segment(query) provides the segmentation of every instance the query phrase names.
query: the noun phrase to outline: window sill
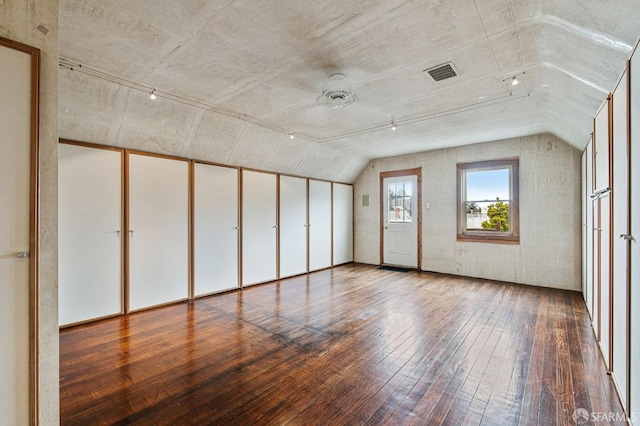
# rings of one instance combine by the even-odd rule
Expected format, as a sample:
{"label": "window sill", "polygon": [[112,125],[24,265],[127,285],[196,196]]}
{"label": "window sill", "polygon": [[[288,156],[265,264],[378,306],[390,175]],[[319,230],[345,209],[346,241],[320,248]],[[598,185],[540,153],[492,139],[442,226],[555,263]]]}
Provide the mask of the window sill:
{"label": "window sill", "polygon": [[457,234],[457,241],[466,242],[478,242],[500,244],[519,244],[519,236],[504,236],[482,235]]}

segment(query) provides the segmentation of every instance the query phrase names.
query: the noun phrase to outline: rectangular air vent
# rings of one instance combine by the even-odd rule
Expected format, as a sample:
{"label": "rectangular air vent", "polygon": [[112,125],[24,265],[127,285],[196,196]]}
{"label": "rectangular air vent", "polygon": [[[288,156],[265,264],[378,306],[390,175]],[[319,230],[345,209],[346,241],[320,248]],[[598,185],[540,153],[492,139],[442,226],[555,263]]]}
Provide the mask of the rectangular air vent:
{"label": "rectangular air vent", "polygon": [[424,72],[428,73],[433,79],[433,80],[437,82],[454,77],[458,75],[452,63],[450,62],[435,67],[430,69],[424,70]]}

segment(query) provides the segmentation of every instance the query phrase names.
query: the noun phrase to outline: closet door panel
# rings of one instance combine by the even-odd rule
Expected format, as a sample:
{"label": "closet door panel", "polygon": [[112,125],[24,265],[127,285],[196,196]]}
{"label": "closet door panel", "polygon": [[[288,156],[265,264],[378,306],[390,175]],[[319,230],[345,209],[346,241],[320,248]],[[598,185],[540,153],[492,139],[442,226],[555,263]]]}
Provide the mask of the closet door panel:
{"label": "closet door panel", "polygon": [[237,287],[238,283],[238,190],[238,169],[194,163],[194,294],[197,296]]}
{"label": "closet door panel", "polygon": [[279,193],[280,199],[280,205],[279,209],[280,215],[279,229],[280,235],[280,277],[287,277],[307,272],[307,180],[295,177],[281,176]]}
{"label": "closet door panel", "polygon": [[133,310],[144,308],[188,298],[188,266],[189,234],[188,230],[189,202],[188,162],[142,155],[129,154],[129,243],[130,251],[129,308]]}
{"label": "closet door panel", "polygon": [[630,89],[630,113],[631,145],[630,162],[632,166],[630,170],[631,213],[630,218],[631,228],[630,253],[631,259],[630,263],[631,283],[630,296],[631,300],[630,323],[631,342],[630,355],[630,413],[636,413],[635,418],[631,420],[634,425],[640,425],[640,165],[640,51],[637,49],[631,60],[630,69],[631,76]]}
{"label": "closet door panel", "polygon": [[[32,149],[36,146],[31,136],[32,121],[30,111],[38,105],[33,92],[37,78],[36,68],[32,66],[36,52],[28,53],[7,47],[5,39],[0,39],[0,325],[0,403],[1,425],[29,425],[30,390],[37,392],[30,377],[30,344],[34,339],[30,337],[31,326],[30,299],[30,271],[37,258],[36,252],[26,256],[34,247],[31,240],[36,238],[30,227],[30,211],[36,213],[30,195],[30,185],[38,185],[30,179]],[[3,2],[3,27],[6,7]]]}
{"label": "closet door panel", "polygon": [[277,233],[277,176],[272,174],[248,171],[242,171],[242,187],[243,185],[242,202],[242,277],[243,285],[249,285],[277,279],[277,259],[276,255]]}
{"label": "closet door panel", "polygon": [[611,197],[607,195],[600,199],[600,265],[599,269],[600,289],[600,341],[603,357],[606,365],[609,369],[611,360],[610,357],[611,334],[610,330],[611,318],[611,290],[610,286],[611,260],[610,242],[611,234],[611,220],[610,207]]}
{"label": "closet door panel", "polygon": [[600,341],[600,329],[599,325],[600,321],[600,254],[600,239],[601,241],[599,209],[600,200],[596,198],[591,202],[592,206],[592,222],[593,226],[591,231],[592,235],[593,249],[591,255],[592,259],[591,264],[592,268],[592,293],[591,314],[592,324],[598,341]]}
{"label": "closet door panel", "polygon": [[99,149],[60,143],[59,149],[59,325],[65,325],[122,313],[122,276],[121,233],[122,215],[122,153],[118,151]]}
{"label": "closet door panel", "polygon": [[628,251],[629,241],[620,237],[629,233],[628,224],[629,193],[628,156],[628,138],[627,75],[625,72],[620,83],[613,94],[613,195],[613,251],[611,256],[613,264],[612,276],[613,280],[613,291],[612,295],[613,303],[613,331],[612,335],[613,353],[612,365],[613,369],[613,376],[617,384],[624,404],[628,401],[627,385],[628,363],[628,296]]}
{"label": "closet door panel", "polygon": [[331,204],[331,183],[322,181],[309,180],[309,267],[310,271],[326,268],[331,266],[332,259],[331,258],[331,239],[332,235],[331,222],[332,209]]}
{"label": "closet door panel", "polygon": [[347,263],[353,261],[353,187],[349,185],[334,183],[333,186],[333,264],[336,265]]}
{"label": "closet door panel", "polygon": [[585,239],[586,243],[585,262],[585,284],[586,288],[585,295],[585,300],[588,311],[592,318],[594,314],[593,305],[593,291],[594,287],[593,272],[594,241],[593,240],[594,234],[593,229],[595,226],[593,220],[593,203],[590,197],[593,191],[592,142],[591,140],[587,146],[585,153],[586,173],[585,192],[584,196],[585,200],[585,212],[586,216]]}
{"label": "closet door panel", "polygon": [[609,128],[610,123],[609,116],[609,101],[607,101],[597,114],[594,123],[595,125],[593,141],[594,145],[594,161],[595,191],[599,191],[610,187],[609,176],[610,153]]}

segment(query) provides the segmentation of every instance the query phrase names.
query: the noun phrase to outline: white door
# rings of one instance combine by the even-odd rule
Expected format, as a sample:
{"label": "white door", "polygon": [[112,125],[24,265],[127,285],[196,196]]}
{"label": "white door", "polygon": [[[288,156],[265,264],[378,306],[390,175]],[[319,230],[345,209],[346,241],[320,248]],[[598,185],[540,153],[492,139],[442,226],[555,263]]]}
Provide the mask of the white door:
{"label": "white door", "polygon": [[600,320],[600,284],[599,286],[600,268],[599,251],[601,235],[600,228],[600,219],[599,210],[600,200],[598,198],[591,200],[592,210],[592,237],[593,249],[591,253],[592,261],[591,260],[592,270],[592,292],[591,315],[593,329],[596,335],[597,340],[600,341],[600,328],[599,324]]}
{"label": "white door", "polygon": [[330,267],[332,260],[331,254],[332,246],[332,239],[331,218],[332,214],[331,197],[331,183],[322,181],[313,180],[309,180],[309,270],[312,271]]}
{"label": "white door", "polygon": [[31,55],[0,45],[0,275],[0,373],[0,423],[10,425],[29,425],[29,297],[30,202],[31,100]]}
{"label": "white door", "polygon": [[121,233],[122,215],[122,152],[60,143],[59,148],[59,292],[59,325],[65,325],[122,313],[122,237]]}
{"label": "white door", "polygon": [[600,198],[600,269],[599,267],[600,280],[600,343],[603,356],[606,366],[610,369],[610,352],[612,335],[610,331],[611,319],[611,297],[612,297],[610,285],[611,259],[610,243],[611,233],[611,214],[610,209],[611,197],[607,195]]}
{"label": "white door", "polygon": [[236,287],[239,285],[238,270],[239,219],[238,214],[238,169],[194,163],[194,294],[198,296]]}
{"label": "white door", "polygon": [[631,338],[630,376],[630,413],[635,413],[635,418],[631,420],[634,425],[640,425],[640,51],[636,50],[632,58],[630,67],[631,77],[631,97],[630,101],[631,115],[631,160],[630,177],[631,199],[631,215],[630,219],[631,225],[630,245],[631,255],[630,269],[631,273],[631,304],[632,308],[630,312],[631,324],[630,328]]}
{"label": "white door", "polygon": [[594,121],[594,134],[593,138],[594,148],[594,171],[595,190],[600,191],[610,187],[609,176],[610,153],[609,140],[609,102],[608,100],[598,112]]}
{"label": "white door", "polygon": [[154,306],[188,298],[189,200],[188,162],[150,156],[129,154],[129,245],[130,249],[129,262],[129,309],[134,310]]}
{"label": "white door", "polygon": [[307,272],[307,179],[285,176],[281,176],[279,181],[280,187],[279,193],[280,199],[279,214],[280,252],[280,278],[287,277]]}
{"label": "white door", "polygon": [[418,264],[417,222],[418,218],[417,207],[417,175],[384,178],[383,185],[383,264],[394,265],[416,268]]}
{"label": "white door", "polygon": [[628,157],[628,141],[627,74],[625,73],[613,95],[613,204],[613,251],[611,256],[613,264],[613,291],[612,295],[613,305],[613,331],[612,335],[613,353],[612,366],[614,379],[617,383],[624,406],[628,401],[627,387],[628,361],[628,296],[628,252],[629,242],[623,237],[629,233],[628,223],[629,192]]}
{"label": "white door", "polygon": [[585,300],[588,311],[592,318],[594,314],[593,307],[593,253],[594,249],[593,236],[593,210],[591,196],[593,190],[592,141],[590,141],[587,146],[585,153],[586,172],[585,177],[585,193],[583,194],[585,206],[585,215],[586,213],[585,239],[586,247],[584,255],[585,261],[584,279],[586,288],[585,291]]}
{"label": "white door", "polygon": [[276,255],[277,241],[277,176],[273,174],[249,171],[242,171],[242,279],[243,285],[247,285],[270,281],[277,278],[277,259]]}
{"label": "white door", "polygon": [[334,183],[333,186],[333,265],[339,265],[353,261],[353,186],[344,184]]}

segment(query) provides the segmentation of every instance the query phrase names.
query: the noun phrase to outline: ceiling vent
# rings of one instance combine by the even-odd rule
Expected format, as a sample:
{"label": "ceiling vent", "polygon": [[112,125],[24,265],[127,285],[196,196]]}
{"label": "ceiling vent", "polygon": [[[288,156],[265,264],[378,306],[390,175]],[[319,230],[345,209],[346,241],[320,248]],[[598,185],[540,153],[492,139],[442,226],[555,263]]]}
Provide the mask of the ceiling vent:
{"label": "ceiling vent", "polygon": [[329,81],[325,84],[319,101],[328,105],[335,109],[341,109],[352,104],[356,101],[356,97],[345,75],[341,74],[334,74],[329,77]]}
{"label": "ceiling vent", "polygon": [[430,69],[425,70],[423,71],[427,73],[431,76],[433,80],[437,82],[457,76],[458,74],[454,68],[453,63],[449,62],[435,67]]}

